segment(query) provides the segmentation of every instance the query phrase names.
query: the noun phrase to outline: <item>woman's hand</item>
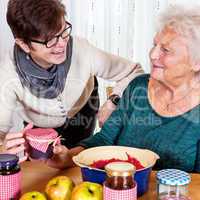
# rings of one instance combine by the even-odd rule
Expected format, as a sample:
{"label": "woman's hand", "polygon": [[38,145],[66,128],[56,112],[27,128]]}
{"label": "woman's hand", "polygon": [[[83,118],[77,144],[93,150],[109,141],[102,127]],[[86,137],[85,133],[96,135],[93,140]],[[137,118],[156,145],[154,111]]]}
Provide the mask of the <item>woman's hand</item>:
{"label": "woman's hand", "polygon": [[[23,133],[7,133],[2,140],[1,153],[18,154],[23,154],[21,153],[25,151],[25,139],[23,137]],[[23,162],[23,161],[27,160],[28,154],[27,156],[27,153],[21,157],[20,155],[20,159],[19,162]]]}
{"label": "woman's hand", "polygon": [[54,156],[50,159],[46,161],[46,164],[51,167],[55,168],[62,169],[69,167],[72,167],[74,164],[72,160],[72,157],[76,155],[84,149],[83,147],[75,147],[69,150],[68,148],[62,145],[56,145],[54,148]]}
{"label": "woman's hand", "polygon": [[99,127],[102,127],[105,122],[116,108],[116,105],[113,104],[111,100],[107,100],[101,107],[99,110],[98,115],[97,113],[97,117],[99,122]]}
{"label": "woman's hand", "polygon": [[54,153],[54,154],[52,158],[47,160],[46,163],[49,166],[55,168],[63,169],[67,167],[68,167],[69,163],[71,163],[72,162],[68,152],[69,152],[69,149],[62,145],[59,145],[55,146],[53,151]]}

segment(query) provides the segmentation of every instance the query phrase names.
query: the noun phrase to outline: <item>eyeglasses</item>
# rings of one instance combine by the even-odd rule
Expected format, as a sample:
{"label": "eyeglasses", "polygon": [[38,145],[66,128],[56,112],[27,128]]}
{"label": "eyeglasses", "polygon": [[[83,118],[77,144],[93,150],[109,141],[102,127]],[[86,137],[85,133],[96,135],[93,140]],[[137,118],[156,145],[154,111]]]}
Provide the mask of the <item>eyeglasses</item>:
{"label": "eyeglasses", "polygon": [[60,36],[63,39],[67,39],[71,34],[72,29],[72,25],[68,22],[64,22],[66,23],[66,28],[58,35],[57,35],[51,39],[46,41],[40,41],[32,39],[29,41],[41,44],[46,45],[47,48],[50,48],[54,46],[58,43]]}

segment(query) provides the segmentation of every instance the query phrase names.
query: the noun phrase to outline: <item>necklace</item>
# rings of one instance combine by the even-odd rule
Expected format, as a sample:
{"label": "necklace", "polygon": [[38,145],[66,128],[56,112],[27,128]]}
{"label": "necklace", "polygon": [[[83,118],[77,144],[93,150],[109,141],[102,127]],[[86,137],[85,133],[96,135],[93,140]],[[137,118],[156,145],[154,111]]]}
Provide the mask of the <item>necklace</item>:
{"label": "necklace", "polygon": [[[154,106],[163,113],[163,112],[168,115],[169,113],[174,115],[183,113],[188,111],[200,103],[200,84],[199,86],[200,80],[196,81],[195,82],[187,91],[188,92],[184,92],[185,94],[179,98],[174,101],[169,102],[169,100],[168,99],[164,97],[165,91],[163,94],[163,92],[159,94],[157,93],[161,90],[163,90],[162,88],[158,86],[154,91],[153,89],[153,93],[151,92],[152,95],[150,95],[152,98]],[[198,92],[193,94],[195,95],[193,97],[191,94],[192,92]],[[170,90],[166,90],[166,92],[168,91]],[[161,109],[161,110],[159,109],[160,107]],[[156,100],[153,100],[154,99]]]}
{"label": "necklace", "polygon": [[175,110],[175,112],[179,112],[183,111],[187,108],[190,108],[191,107],[190,102],[191,104],[193,103],[189,100],[191,100],[191,96],[190,95],[193,90],[192,88],[191,90],[190,90],[183,96],[175,101],[174,101],[167,103],[165,110],[174,112]]}

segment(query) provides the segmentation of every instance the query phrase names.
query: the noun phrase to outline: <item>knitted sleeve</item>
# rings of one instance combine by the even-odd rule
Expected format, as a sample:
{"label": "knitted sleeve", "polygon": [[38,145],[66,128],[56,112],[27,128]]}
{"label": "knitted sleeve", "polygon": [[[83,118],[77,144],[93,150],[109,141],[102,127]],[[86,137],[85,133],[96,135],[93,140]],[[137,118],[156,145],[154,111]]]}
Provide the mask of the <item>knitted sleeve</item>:
{"label": "knitted sleeve", "polygon": [[0,131],[3,132],[7,133],[12,126],[12,115],[16,107],[17,101],[17,97],[15,91],[15,87],[17,87],[16,82],[18,81],[11,75],[10,74],[9,65],[5,65],[7,64],[1,62],[0,65]]}
{"label": "knitted sleeve", "polygon": [[121,96],[124,90],[133,79],[139,75],[143,74],[144,72],[141,66],[126,59],[119,56],[113,55],[91,45],[87,40],[78,38],[79,48],[79,52],[85,52],[81,54],[82,60],[84,59],[88,59],[90,64],[89,63],[91,70],[91,74],[92,74],[103,79],[116,82],[116,86],[114,88],[113,93],[118,95]]}

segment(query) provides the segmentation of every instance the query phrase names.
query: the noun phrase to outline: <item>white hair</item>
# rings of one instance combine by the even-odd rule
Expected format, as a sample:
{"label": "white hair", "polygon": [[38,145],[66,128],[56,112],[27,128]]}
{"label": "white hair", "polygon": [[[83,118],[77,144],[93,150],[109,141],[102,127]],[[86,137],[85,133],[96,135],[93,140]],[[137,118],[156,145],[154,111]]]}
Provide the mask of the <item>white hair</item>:
{"label": "white hair", "polygon": [[188,46],[189,52],[192,60],[196,62],[200,62],[200,6],[198,5],[192,7],[188,6],[186,7],[182,5],[170,5],[165,11],[160,14],[159,18],[158,27],[159,31],[161,31],[166,26],[171,28],[176,32],[187,39],[189,41]]}

